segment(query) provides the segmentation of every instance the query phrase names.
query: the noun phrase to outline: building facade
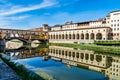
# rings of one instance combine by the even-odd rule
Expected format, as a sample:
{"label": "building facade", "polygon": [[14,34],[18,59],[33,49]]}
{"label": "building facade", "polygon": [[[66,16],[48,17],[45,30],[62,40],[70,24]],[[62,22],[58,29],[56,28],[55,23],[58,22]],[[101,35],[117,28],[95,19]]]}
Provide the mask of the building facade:
{"label": "building facade", "polygon": [[63,25],[56,26],[52,27],[51,26],[49,32],[48,30],[49,38],[49,42],[56,43],[56,42],[59,43],[93,43],[95,39],[96,40],[120,40],[120,11],[112,11],[114,12],[110,12],[105,18],[102,18],[97,20],[89,21],[75,23],[71,22],[73,21],[67,22]]}
{"label": "building facade", "polygon": [[110,77],[109,78],[108,80],[119,80],[120,78],[120,57],[118,56],[106,55],[101,53],[97,53],[93,51],[85,50],[71,48],[67,47],[55,46],[49,46],[49,54],[47,55],[51,56],[52,59],[62,61],[62,63],[63,63],[70,66],[75,66],[79,67],[80,66],[90,70],[97,71],[102,73],[106,75],[106,77]]}
{"label": "building facade", "polygon": [[120,40],[120,11],[112,11],[114,12],[110,12],[107,17],[107,22],[108,26],[113,30],[111,31],[113,36],[113,40]]}

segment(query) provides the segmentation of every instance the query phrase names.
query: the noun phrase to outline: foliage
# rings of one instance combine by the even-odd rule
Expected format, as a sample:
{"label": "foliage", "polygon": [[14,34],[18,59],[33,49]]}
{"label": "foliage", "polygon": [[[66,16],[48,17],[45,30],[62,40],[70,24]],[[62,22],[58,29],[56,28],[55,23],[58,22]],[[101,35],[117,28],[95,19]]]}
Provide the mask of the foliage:
{"label": "foliage", "polygon": [[39,38],[44,40],[45,38],[45,34],[42,34],[42,32],[39,36]]}
{"label": "foliage", "polygon": [[100,55],[96,55],[96,61],[98,62],[102,61],[102,56]]}
{"label": "foliage", "polygon": [[45,80],[40,76],[39,76],[36,74],[32,72],[31,72],[28,70],[22,65],[18,65],[15,63],[10,61],[10,60],[3,58],[0,54],[0,57],[4,62],[8,64],[8,66],[9,66],[20,76],[22,80]]}
{"label": "foliage", "polygon": [[34,72],[39,75],[40,75],[46,80],[54,80],[52,76],[47,74],[48,73],[42,72],[36,71],[38,72]]}
{"label": "foliage", "polygon": [[76,57],[79,58],[79,53],[78,54],[77,52]]}
{"label": "foliage", "polygon": [[101,45],[120,45],[120,41],[116,41],[112,40],[110,41],[94,41],[94,44]]}
{"label": "foliage", "polygon": [[87,54],[85,54],[85,59],[88,60],[89,59],[89,55]]}
{"label": "foliage", "polygon": [[93,61],[94,59],[94,55],[92,54],[90,54],[90,60]]}
{"label": "foliage", "polygon": [[83,59],[84,58],[84,54],[82,52],[81,54],[81,59]]}
{"label": "foliage", "polygon": [[115,55],[120,54],[120,47],[108,46],[103,46],[99,45],[98,47],[98,45],[90,44],[74,44],[68,43],[70,44],[66,43],[49,43],[49,45],[53,45],[60,46],[68,47],[79,48],[83,50],[92,50],[96,52],[103,53],[115,54],[117,54]]}

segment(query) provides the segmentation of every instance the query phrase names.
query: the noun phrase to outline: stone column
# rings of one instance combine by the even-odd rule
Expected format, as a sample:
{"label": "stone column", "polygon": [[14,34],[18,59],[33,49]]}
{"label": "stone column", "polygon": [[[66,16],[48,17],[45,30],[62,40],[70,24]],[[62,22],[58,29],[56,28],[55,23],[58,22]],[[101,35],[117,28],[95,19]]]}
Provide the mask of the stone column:
{"label": "stone column", "polygon": [[94,35],[94,40],[96,40],[96,32]]}

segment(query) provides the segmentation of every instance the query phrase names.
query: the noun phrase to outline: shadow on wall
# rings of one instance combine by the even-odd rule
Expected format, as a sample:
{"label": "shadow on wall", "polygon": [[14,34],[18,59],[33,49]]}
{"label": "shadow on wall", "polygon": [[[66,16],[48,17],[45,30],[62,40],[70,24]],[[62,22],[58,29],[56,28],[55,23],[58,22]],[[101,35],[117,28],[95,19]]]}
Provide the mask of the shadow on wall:
{"label": "shadow on wall", "polygon": [[0,52],[3,52],[5,50],[5,46],[3,45],[1,46],[0,44]]}

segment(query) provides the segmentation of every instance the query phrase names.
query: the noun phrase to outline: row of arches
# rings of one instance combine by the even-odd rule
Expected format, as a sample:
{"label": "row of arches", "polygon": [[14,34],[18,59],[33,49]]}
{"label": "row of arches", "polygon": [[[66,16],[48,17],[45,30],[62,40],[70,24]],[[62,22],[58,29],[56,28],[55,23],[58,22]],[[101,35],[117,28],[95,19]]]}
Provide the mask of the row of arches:
{"label": "row of arches", "polygon": [[98,40],[102,40],[103,36],[102,37],[102,33],[96,33],[98,34],[90,33],[92,34],[87,33],[85,34],[81,33],[83,34],[62,34],[56,35],[58,34],[54,35],[56,34],[52,35],[49,35],[49,39],[59,39],[57,40],[62,39],[82,39],[85,40],[83,39],[90,40],[96,40],[94,39]]}
{"label": "row of arches", "polygon": [[60,57],[60,56],[65,58],[69,57],[70,59],[72,57],[73,58],[81,59],[84,60],[82,59],[87,60],[94,61],[94,60],[98,62],[101,62],[102,60],[102,56],[100,55],[89,54],[80,52],[68,51],[64,50],[66,51],[63,50],[53,49],[48,50],[51,51],[49,53],[54,55],[55,56]]}
{"label": "row of arches", "polygon": [[[0,39],[8,39],[13,38],[17,38],[30,39],[39,39],[39,33],[38,35],[32,34],[22,34],[14,33],[16,34],[12,33],[4,33],[4,35],[5,36]],[[1,36],[3,33],[0,33],[0,37]]]}

